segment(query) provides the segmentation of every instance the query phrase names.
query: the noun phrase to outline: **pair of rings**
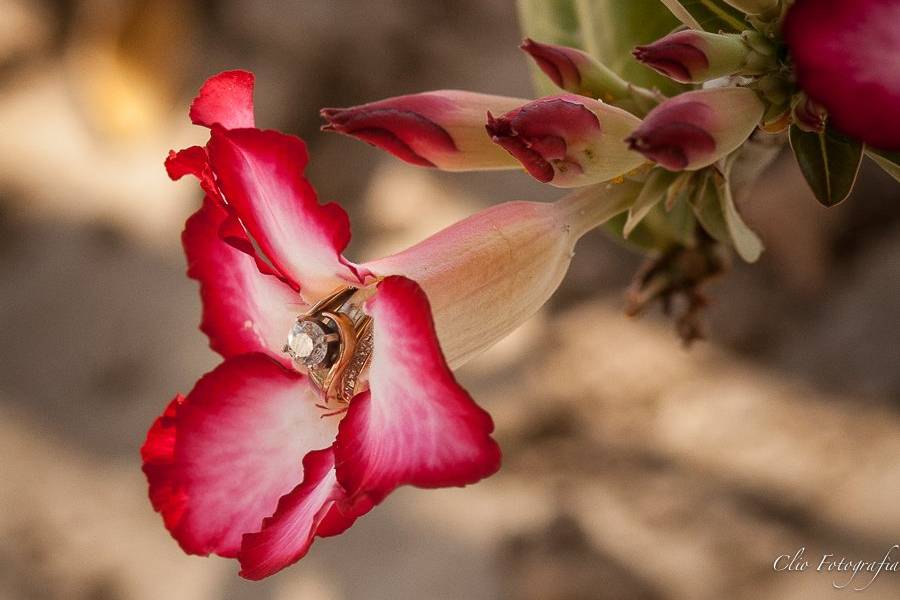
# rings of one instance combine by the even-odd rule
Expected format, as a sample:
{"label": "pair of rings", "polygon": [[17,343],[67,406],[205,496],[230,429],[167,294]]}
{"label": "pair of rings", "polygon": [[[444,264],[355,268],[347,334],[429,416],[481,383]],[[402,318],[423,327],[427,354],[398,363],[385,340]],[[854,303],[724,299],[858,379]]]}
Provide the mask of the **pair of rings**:
{"label": "pair of rings", "polygon": [[358,290],[350,285],[335,290],[297,318],[288,335],[283,351],[289,355],[297,366],[305,368],[313,382],[324,395],[326,403],[348,404],[361,386],[361,376],[371,359],[373,343],[372,320],[352,299]]}

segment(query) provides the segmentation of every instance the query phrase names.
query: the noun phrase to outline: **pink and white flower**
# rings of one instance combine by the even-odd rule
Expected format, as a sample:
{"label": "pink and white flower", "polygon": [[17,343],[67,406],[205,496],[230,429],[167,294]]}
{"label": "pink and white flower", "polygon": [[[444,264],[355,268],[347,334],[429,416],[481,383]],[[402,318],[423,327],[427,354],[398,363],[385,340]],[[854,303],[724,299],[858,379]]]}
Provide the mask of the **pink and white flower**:
{"label": "pink and white flower", "polygon": [[[171,154],[166,164],[172,177],[195,174],[206,194],[202,207],[188,220],[183,236],[189,275],[199,281],[203,305],[202,329],[225,361],[200,379],[186,396],[177,395],[150,429],[142,452],[152,505],[162,514],[165,525],[187,553],[237,558],[244,577],[259,580],[302,558],[315,538],[339,534],[401,484],[427,488],[468,485],[494,473],[500,467],[500,449],[491,437],[493,421],[455,380],[449,367],[464,363],[521,324],[547,300],[564,276],[578,237],[628,206],[635,184],[586,189],[555,204],[509,202],[478,213],[399,253],[359,265],[342,257],[350,238],[348,215],[336,204],[320,204],[303,173],[308,156],[300,139],[253,127],[252,74],[229,71],[209,80],[191,107],[192,121],[211,128],[210,143]],[[342,411],[328,409],[310,371],[283,352],[283,344],[299,313],[344,285],[358,288],[358,308],[372,320],[374,346],[364,383]]]}

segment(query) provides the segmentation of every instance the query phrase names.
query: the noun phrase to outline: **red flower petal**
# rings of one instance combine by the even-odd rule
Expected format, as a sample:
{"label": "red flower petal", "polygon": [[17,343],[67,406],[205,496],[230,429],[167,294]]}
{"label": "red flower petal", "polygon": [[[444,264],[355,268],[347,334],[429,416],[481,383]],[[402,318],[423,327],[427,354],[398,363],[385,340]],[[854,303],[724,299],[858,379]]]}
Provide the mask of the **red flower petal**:
{"label": "red flower petal", "polygon": [[900,120],[896,117],[900,104],[900,75],[896,66],[896,58],[900,53],[900,4],[895,0],[797,0],[788,13],[783,32],[795,67],[798,83],[808,95],[828,110],[831,121],[838,129],[873,146],[887,150],[900,150]]}
{"label": "red flower petal", "polygon": [[254,75],[248,71],[235,70],[223,72],[208,79],[191,105],[189,115],[193,123],[208,127],[218,124],[227,129],[254,127],[253,97]]}
{"label": "red flower petal", "polygon": [[177,152],[171,150],[164,164],[168,175],[171,179],[176,181],[187,175],[193,175],[199,180],[201,187],[207,194],[221,202],[222,198],[214,179],[213,173],[209,167],[206,149],[199,146],[192,146]]}
{"label": "red flower petal", "polygon": [[[229,557],[237,557],[243,534],[259,531],[264,519],[275,511],[279,498],[290,491],[303,479],[301,461],[310,451],[329,447],[335,434],[335,418],[323,419],[316,405],[319,396],[303,375],[286,370],[262,354],[249,354],[230,359],[200,379],[189,395],[151,429],[145,449],[145,467],[155,508],[161,511],[168,529],[186,552],[205,555],[212,552]],[[163,452],[166,447],[174,447],[170,453]]]}
{"label": "red flower petal", "polygon": [[307,155],[305,144],[298,138],[277,132],[252,129],[225,130],[214,126],[208,148],[212,168],[218,178],[219,186],[228,202],[269,261],[309,298],[325,295],[339,285],[360,282],[355,268],[340,255],[350,241],[350,231],[348,217],[341,207],[334,203],[320,205],[312,187],[303,176]]}
{"label": "red flower petal", "polygon": [[371,502],[359,501],[352,507],[352,511],[344,512],[348,507],[346,502],[340,503],[336,503],[328,512],[317,528],[316,535],[320,537],[329,537],[339,535],[348,529],[355,521],[359,517],[370,511],[375,506]]}
{"label": "red flower petal", "polygon": [[[243,226],[237,216],[232,213],[228,212],[218,231],[219,237],[230,246],[244,253],[253,258],[260,273],[267,275],[273,275],[288,286],[293,287],[291,283],[264,259],[257,251]],[[226,211],[231,211],[230,207],[225,204]]]}
{"label": "red flower petal", "polygon": [[143,469],[149,483],[149,498],[154,509],[162,514],[167,528],[172,529],[181,519],[185,504],[185,495],[175,486],[171,471],[173,462],[176,436],[175,427],[175,418],[178,407],[184,402],[184,397],[179,394],[170,403],[164,412],[153,424],[149,430],[146,440],[141,449]]}
{"label": "red flower petal", "polygon": [[220,231],[228,221],[228,214],[221,206],[206,198],[201,209],[189,218],[182,237],[188,264],[188,275],[200,282],[203,308],[203,317],[200,328],[209,338],[211,348],[226,358],[244,353],[257,352],[266,353],[290,367],[290,359],[280,351],[293,321],[305,308],[298,294],[285,283],[273,276],[260,273],[252,257],[224,242],[220,237]]}
{"label": "red flower petal", "polygon": [[338,479],[352,499],[352,510],[358,508],[358,503],[378,503],[395,488],[404,484],[426,487],[460,486],[473,483],[497,471],[500,465],[500,450],[490,436],[494,426],[491,419],[455,380],[442,355],[435,333],[427,298],[416,282],[393,275],[383,280],[365,308],[374,320],[375,347],[369,376],[370,390],[354,398],[345,417],[341,422],[335,446]]}
{"label": "red flower petal", "polygon": [[186,175],[190,174],[200,178],[204,170],[208,167],[206,153],[204,148],[199,146],[192,146],[177,152],[171,150],[165,162],[165,167],[168,175],[174,182]]}
{"label": "red flower petal", "polygon": [[[335,503],[345,498],[344,493],[335,476],[333,452],[330,448],[309,453],[303,460],[304,481],[280,500],[274,515],[265,519],[261,531],[244,535],[239,557],[242,569],[240,575],[246,578],[256,580],[269,576],[302,558],[306,554],[316,535],[323,536],[322,527],[327,519],[337,510]],[[346,529],[355,519],[342,519],[339,533]],[[327,526],[332,529],[325,534],[334,534],[335,521]]]}

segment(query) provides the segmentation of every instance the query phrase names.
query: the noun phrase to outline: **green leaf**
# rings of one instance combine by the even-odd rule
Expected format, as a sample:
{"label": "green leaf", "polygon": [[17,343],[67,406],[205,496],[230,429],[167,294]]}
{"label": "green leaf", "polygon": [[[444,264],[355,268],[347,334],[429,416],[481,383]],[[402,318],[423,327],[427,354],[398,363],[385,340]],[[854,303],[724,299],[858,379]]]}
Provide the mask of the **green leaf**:
{"label": "green leaf", "polygon": [[857,176],[862,158],[863,146],[860,142],[848,138],[828,127],[821,133],[804,132],[793,124],[790,128],[790,144],[803,174],[819,202],[826,206],[833,206],[844,200],[851,192]]}
{"label": "green leaf", "polygon": [[866,147],[865,154],[896,180],[900,182],[900,152],[890,152],[871,149]]}
{"label": "green leaf", "polygon": [[722,32],[737,33],[749,28],[744,13],[720,0],[661,0],[677,18],[689,27],[716,33]]}
{"label": "green leaf", "polygon": [[673,94],[686,88],[640,63],[633,57],[632,52],[635,46],[651,43],[671,32],[678,24],[678,20],[657,0],[576,0],[575,4],[580,26],[583,48],[625,79],[635,84],[651,88],[655,87],[668,94]]}
{"label": "green leaf", "polygon": [[[540,42],[558,44],[578,48],[589,53],[626,80],[647,87],[657,87],[663,92],[674,93],[685,88],[641,64],[634,59],[631,53],[635,46],[652,42],[672,31],[679,24],[676,18],[657,0],[517,0],[522,33]],[[532,64],[532,71],[539,93],[546,95],[558,93],[557,87]]]}
{"label": "green leaf", "polygon": [[576,47],[580,47],[581,41],[577,12],[575,6],[575,0],[518,0],[518,7],[521,30],[538,41]]}

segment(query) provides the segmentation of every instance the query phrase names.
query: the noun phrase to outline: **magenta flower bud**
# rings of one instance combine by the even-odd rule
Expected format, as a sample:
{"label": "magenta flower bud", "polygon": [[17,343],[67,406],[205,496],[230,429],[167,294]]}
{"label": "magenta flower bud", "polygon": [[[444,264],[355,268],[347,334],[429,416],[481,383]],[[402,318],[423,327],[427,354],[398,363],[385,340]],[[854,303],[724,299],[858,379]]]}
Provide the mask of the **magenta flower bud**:
{"label": "magenta flower bud", "polygon": [[609,103],[630,97],[628,83],[607,67],[583,51],[570,47],[536,42],[527,37],[519,47],[532,57],[539,68],[561,89],[577,94],[601,99]]}
{"label": "magenta flower bud", "polygon": [[764,104],[749,88],[726,87],[692,91],[670,98],[652,110],[640,126],[627,140],[631,148],[672,171],[695,170],[710,165],[734,150],[746,140],[756,127],[764,112]]}
{"label": "magenta flower bud", "polygon": [[829,125],[874,147],[890,151],[900,150],[900,119],[897,115],[900,104],[900,77],[897,72],[896,57],[900,55],[900,3],[894,0],[796,0],[787,14],[783,30],[799,87],[828,111]]}
{"label": "magenta flower bud", "polygon": [[827,118],[827,111],[819,104],[812,100],[804,93],[800,92],[794,98],[792,102],[791,111],[792,122],[803,131],[819,133],[824,131]]}
{"label": "magenta flower bud", "polygon": [[504,112],[522,104],[527,100],[455,90],[443,90],[396,97],[349,108],[323,108],[320,115],[329,122],[321,129],[352,136],[389,152],[404,161],[415,165],[453,171],[501,169],[510,169],[519,166],[508,155],[494,145],[484,133],[484,119],[487,111]]}
{"label": "magenta flower bud", "polygon": [[626,111],[589,98],[569,94],[538,99],[497,117],[489,113],[486,128],[491,139],[517,159],[531,175],[540,181],[559,187],[576,187],[607,180],[630,171],[644,162],[641,156],[630,151],[622,140],[640,124],[640,120]]}
{"label": "magenta flower bud", "polygon": [[698,83],[733,74],[757,74],[763,71],[774,58],[765,58],[758,53],[738,34],[717,34],[694,30],[684,30],[666,36],[649,45],[639,46],[634,49],[633,54],[637,60],[666,76],[681,83]]}

